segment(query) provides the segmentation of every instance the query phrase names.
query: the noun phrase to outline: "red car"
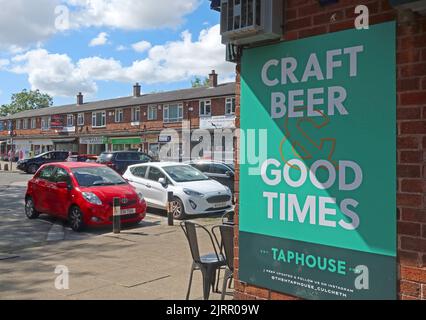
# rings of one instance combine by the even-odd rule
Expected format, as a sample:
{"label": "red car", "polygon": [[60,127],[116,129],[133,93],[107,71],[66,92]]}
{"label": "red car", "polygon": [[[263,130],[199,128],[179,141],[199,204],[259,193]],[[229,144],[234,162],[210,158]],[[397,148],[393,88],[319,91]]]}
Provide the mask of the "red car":
{"label": "red car", "polygon": [[121,222],[125,224],[138,223],[146,216],[146,203],[143,196],[139,193],[118,174],[113,170],[103,165],[92,163],[69,162],[44,164],[28,183],[25,199],[25,211],[28,219],[35,219],[42,213],[53,215],[68,220],[74,231],[80,231],[86,226],[94,226],[111,225],[113,217],[113,199],[117,197],[120,199],[121,211]]}

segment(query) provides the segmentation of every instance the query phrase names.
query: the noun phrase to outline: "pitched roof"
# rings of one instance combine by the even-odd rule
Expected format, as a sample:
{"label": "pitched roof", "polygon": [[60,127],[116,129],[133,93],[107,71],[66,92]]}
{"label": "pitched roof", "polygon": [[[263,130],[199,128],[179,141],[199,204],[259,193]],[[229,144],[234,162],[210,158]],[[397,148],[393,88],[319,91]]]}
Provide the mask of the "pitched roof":
{"label": "pitched roof", "polygon": [[25,111],[6,117],[0,117],[0,120],[25,118],[52,115],[55,114],[64,114],[71,113],[92,111],[131,106],[138,106],[150,104],[173,102],[214,97],[226,96],[235,94],[235,82],[220,84],[216,87],[205,87],[193,88],[170,91],[142,95],[139,97],[127,97],[104,100],[85,103],[82,105],[73,104]]}

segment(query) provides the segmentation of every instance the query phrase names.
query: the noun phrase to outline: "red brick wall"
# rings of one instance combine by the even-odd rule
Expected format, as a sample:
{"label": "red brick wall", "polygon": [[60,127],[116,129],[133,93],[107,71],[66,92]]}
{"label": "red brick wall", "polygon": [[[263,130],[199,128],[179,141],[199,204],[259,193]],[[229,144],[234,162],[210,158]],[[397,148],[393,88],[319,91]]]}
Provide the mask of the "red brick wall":
{"label": "red brick wall", "polygon": [[[398,183],[397,198],[398,240],[399,299],[426,299],[426,143],[426,18],[415,14],[413,21],[405,22],[389,4],[387,0],[356,1],[348,0],[341,0],[336,4],[320,7],[317,0],[287,0],[284,10],[284,30],[283,39],[292,40],[354,27],[354,10],[356,5],[363,4],[367,5],[370,11],[370,25],[391,20],[398,20],[397,35],[397,126],[398,130],[397,145],[397,171]],[[247,285],[238,281],[238,231],[235,235],[235,280],[235,299],[295,299],[294,297]],[[239,66],[237,69],[237,124],[239,127],[240,101]],[[236,211],[236,221],[238,224],[238,205]],[[238,182],[235,189],[238,197]],[[235,176],[239,177],[239,170]]]}

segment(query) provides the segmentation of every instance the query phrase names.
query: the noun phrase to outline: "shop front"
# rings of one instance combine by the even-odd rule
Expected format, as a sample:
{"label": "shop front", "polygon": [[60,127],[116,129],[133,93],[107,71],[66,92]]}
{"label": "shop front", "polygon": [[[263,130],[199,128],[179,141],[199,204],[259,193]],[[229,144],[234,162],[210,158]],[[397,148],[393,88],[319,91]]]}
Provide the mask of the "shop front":
{"label": "shop front", "polygon": [[53,139],[54,149],[58,151],[79,152],[79,146],[77,140],[77,138],[65,138],[63,139]]}
{"label": "shop front", "polygon": [[141,149],[141,145],[144,141],[139,137],[120,137],[116,138],[110,138],[108,142],[109,142],[111,151],[137,151]]}
{"label": "shop front", "polygon": [[82,137],[79,139],[80,147],[80,153],[85,153],[93,155],[99,155],[103,152],[107,150],[108,140],[106,137],[102,136],[94,136],[92,137]]}

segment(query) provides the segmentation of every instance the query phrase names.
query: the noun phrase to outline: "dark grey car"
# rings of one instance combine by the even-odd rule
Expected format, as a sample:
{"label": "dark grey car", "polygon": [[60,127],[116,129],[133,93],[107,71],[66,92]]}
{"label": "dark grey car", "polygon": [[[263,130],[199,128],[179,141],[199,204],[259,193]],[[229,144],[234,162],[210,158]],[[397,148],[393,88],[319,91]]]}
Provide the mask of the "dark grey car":
{"label": "dark grey car", "polygon": [[234,176],[235,172],[234,165],[225,163],[208,160],[198,160],[189,162],[187,163],[199,170],[209,177],[217,181],[230,188],[231,192],[234,193]]}

